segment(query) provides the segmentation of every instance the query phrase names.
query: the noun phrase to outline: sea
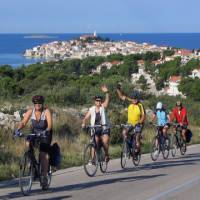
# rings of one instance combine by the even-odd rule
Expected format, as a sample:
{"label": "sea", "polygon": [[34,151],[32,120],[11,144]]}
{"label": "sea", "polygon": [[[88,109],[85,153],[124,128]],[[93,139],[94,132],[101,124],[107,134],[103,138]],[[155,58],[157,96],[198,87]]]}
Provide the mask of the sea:
{"label": "sea", "polygon": [[[26,50],[42,44],[47,43],[54,41],[65,41],[78,38],[82,35],[85,35],[85,33],[73,34],[74,33],[59,34],[55,34],[51,33],[47,34],[41,34],[0,34],[0,66],[5,65],[10,65],[13,67],[18,67],[23,65],[27,65],[35,63],[44,61],[44,59],[32,59],[24,57],[23,54]],[[159,46],[168,46],[180,48],[191,49],[189,50],[196,49],[200,49],[200,33],[136,33],[102,33],[96,35],[115,41],[134,41],[138,43],[144,43],[155,44]]]}

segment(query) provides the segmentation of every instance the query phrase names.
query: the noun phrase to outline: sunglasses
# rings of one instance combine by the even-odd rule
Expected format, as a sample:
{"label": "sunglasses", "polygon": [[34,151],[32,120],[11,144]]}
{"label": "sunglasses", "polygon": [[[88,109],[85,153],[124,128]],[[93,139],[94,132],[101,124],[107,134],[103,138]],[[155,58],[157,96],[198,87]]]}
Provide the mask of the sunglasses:
{"label": "sunglasses", "polygon": [[42,103],[34,103],[34,105],[42,105]]}

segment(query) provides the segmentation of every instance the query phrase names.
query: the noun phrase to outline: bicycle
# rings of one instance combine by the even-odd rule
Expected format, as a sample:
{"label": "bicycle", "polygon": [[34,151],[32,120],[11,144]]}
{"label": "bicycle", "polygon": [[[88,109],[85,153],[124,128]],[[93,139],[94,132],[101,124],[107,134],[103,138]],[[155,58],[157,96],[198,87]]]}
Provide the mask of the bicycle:
{"label": "bicycle", "polygon": [[19,184],[21,191],[24,196],[26,196],[30,193],[33,182],[39,179],[40,185],[42,188],[42,190],[47,190],[49,187],[51,183],[51,179],[52,175],[51,167],[49,164],[49,168],[47,177],[48,181],[47,180],[47,185],[44,185],[43,182],[42,178],[43,178],[42,174],[42,170],[39,157],[39,155],[37,160],[36,158],[34,149],[35,147],[34,143],[35,144],[39,144],[39,142],[41,138],[45,138],[46,136],[44,132],[41,132],[41,133],[25,135],[23,134],[17,137],[21,137],[25,139],[25,143],[27,141],[31,142],[29,144],[28,150],[26,150],[20,161],[19,166]]}
{"label": "bicycle", "polygon": [[131,131],[128,132],[128,136],[125,138],[124,136],[123,145],[122,143],[121,160],[121,166],[123,170],[125,168],[127,159],[133,158],[132,159],[132,163],[133,161],[134,166],[138,166],[140,162],[141,158],[141,150],[138,151],[140,152],[136,152],[137,149],[136,144],[136,136],[135,127],[129,124],[121,124],[120,127],[123,128],[128,129],[128,130],[132,127],[133,127]]}
{"label": "bicycle", "polygon": [[175,123],[171,124],[175,127],[175,132],[172,137],[172,141],[171,150],[172,157],[175,157],[177,149],[179,148],[180,150],[181,155],[185,155],[185,154],[187,150],[186,140],[185,142],[181,136],[182,130],[182,128],[179,124]]}
{"label": "bicycle", "polygon": [[163,135],[163,131],[162,133],[163,127],[164,126],[160,126],[156,124],[150,123],[150,125],[152,125],[156,127],[156,134],[153,139],[152,141],[151,150],[151,158],[154,162],[155,161],[158,159],[160,153],[162,152],[163,158],[166,159],[168,158],[170,149],[170,140],[169,136],[165,137]]}
{"label": "bicycle", "polygon": [[105,161],[105,152],[101,138],[100,137],[99,145],[97,146],[95,138],[95,129],[97,128],[101,128],[107,125],[95,125],[93,126],[87,126],[86,129],[89,134],[90,131],[90,143],[85,147],[84,152],[84,159],[83,157],[84,164],[83,162],[85,172],[88,176],[93,177],[96,173],[99,165],[101,173],[106,173],[107,169],[108,162]]}

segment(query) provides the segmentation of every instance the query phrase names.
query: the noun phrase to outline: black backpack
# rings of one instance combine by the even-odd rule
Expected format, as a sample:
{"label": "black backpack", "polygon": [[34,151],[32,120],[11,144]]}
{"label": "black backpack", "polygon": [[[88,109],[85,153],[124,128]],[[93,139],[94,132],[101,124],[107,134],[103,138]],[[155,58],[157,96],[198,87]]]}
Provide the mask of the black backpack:
{"label": "black backpack", "polygon": [[54,143],[54,144],[50,146],[49,157],[50,155],[49,161],[50,165],[54,167],[59,167],[59,166],[61,162],[61,154],[59,145],[56,143]]}

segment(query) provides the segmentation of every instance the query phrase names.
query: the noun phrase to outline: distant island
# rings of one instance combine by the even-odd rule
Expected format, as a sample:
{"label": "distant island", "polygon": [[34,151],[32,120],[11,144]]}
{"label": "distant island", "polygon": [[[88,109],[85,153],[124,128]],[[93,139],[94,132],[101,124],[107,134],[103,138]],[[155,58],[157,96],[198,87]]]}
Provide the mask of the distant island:
{"label": "distant island", "polygon": [[40,39],[53,38],[58,38],[55,36],[43,35],[39,35],[35,34],[37,35],[28,35],[23,37],[26,39]]}

